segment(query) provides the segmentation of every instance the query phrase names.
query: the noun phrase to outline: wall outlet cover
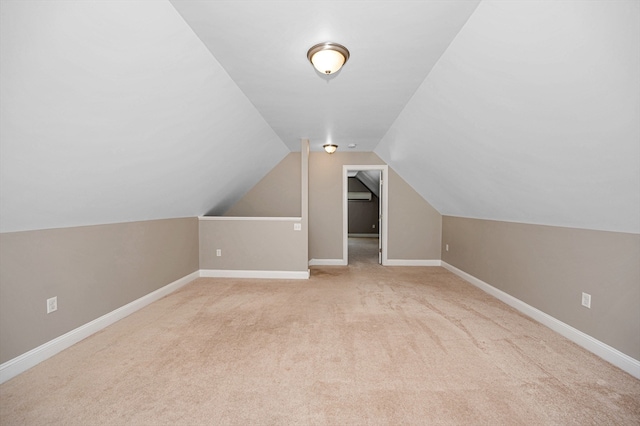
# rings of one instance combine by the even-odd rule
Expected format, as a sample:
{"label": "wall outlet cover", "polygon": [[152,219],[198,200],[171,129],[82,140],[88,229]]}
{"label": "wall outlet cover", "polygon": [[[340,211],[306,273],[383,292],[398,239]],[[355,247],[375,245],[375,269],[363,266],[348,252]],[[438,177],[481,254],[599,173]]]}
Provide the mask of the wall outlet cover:
{"label": "wall outlet cover", "polygon": [[57,296],[52,298],[47,299],[47,314],[51,313],[57,310]]}

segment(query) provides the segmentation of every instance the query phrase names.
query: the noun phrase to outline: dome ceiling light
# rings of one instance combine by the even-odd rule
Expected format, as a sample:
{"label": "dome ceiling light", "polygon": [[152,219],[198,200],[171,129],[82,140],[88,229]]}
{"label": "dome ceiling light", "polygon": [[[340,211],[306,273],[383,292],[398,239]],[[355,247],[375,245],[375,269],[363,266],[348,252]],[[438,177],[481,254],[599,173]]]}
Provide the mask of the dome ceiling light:
{"label": "dome ceiling light", "polygon": [[331,143],[326,143],[328,144],[323,145],[323,147],[327,153],[332,154],[337,150],[338,147],[339,146]]}
{"label": "dome ceiling light", "polygon": [[330,42],[325,42],[317,44],[310,48],[307,54],[308,59],[319,72],[328,75],[337,72],[346,63],[350,56],[350,54],[347,48],[339,44]]}

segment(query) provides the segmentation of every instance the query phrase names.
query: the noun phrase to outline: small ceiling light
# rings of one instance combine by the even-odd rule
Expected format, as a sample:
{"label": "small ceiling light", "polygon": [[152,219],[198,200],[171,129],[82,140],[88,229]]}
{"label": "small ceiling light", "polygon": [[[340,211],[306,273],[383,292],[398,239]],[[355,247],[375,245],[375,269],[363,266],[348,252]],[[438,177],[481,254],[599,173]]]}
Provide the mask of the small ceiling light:
{"label": "small ceiling light", "polygon": [[352,149],[357,147],[357,144],[353,143],[352,143],[348,145],[348,148]]}
{"label": "small ceiling light", "polygon": [[328,144],[323,145],[323,147],[327,153],[332,154],[337,150],[338,147],[339,146],[331,143],[326,143]]}
{"label": "small ceiling light", "polygon": [[338,71],[346,63],[350,56],[350,54],[347,48],[339,44],[330,42],[326,42],[315,45],[308,50],[307,57],[308,59],[319,72],[325,74],[332,74]]}

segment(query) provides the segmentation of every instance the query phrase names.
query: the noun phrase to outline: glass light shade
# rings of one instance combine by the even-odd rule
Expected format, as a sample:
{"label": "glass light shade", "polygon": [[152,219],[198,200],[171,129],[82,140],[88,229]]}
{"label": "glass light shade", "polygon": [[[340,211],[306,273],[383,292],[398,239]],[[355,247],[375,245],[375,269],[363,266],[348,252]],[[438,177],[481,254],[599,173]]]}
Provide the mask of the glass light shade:
{"label": "glass light shade", "polygon": [[334,144],[324,144],[323,147],[327,153],[331,154],[333,153],[337,150],[338,146]]}
{"label": "glass light shade", "polygon": [[340,53],[336,51],[332,50],[324,50],[316,53],[312,56],[311,61],[315,68],[320,72],[324,74],[331,74],[337,72],[341,68],[345,61],[345,57]]}
{"label": "glass light shade", "polygon": [[307,58],[319,72],[327,75],[337,72],[347,61],[350,55],[349,51],[343,46],[337,43],[325,42],[311,47],[307,53]]}

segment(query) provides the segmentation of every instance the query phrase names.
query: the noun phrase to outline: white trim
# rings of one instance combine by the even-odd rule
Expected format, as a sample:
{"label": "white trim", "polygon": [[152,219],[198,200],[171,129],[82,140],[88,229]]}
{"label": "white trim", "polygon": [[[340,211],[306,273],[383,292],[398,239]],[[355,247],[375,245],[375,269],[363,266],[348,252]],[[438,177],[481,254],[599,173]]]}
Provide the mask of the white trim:
{"label": "white trim", "polygon": [[83,325],[8,361],[0,365],[0,384],[8,380],[29,369],[97,332],[171,293],[177,290],[200,276],[200,271],[196,271],[165,286],[135,300],[90,322]]}
{"label": "white trim", "polygon": [[247,278],[270,279],[309,279],[310,275],[309,270],[303,271],[275,271],[253,270],[226,270],[200,269],[200,277],[221,278]]}
{"label": "white trim", "polygon": [[343,259],[311,259],[309,262],[309,266],[346,266],[347,264],[345,260]]}
{"label": "white trim", "polygon": [[379,235],[382,252],[381,260],[383,265],[387,265],[388,215],[388,190],[389,186],[388,171],[388,165],[343,165],[343,181],[342,185],[343,211],[343,265],[348,265],[348,177],[349,171],[379,170],[381,173],[381,178],[383,183],[382,188],[382,193],[379,200],[382,205],[382,218],[379,231]]}
{"label": "white trim", "polygon": [[298,221],[302,221],[302,217],[244,217],[222,216],[199,216],[198,219],[205,221]]}
{"label": "white trim", "polygon": [[387,259],[386,266],[441,266],[441,260],[412,259]]}
{"label": "white trim", "polygon": [[[173,292],[199,277],[269,278],[286,278],[309,279],[309,271],[247,271],[199,270],[188,275],[73,330],[0,365],[0,384],[5,382],[108,326]],[[433,260],[403,260],[391,259],[391,264],[398,262],[420,262],[420,266],[436,266],[436,262],[443,267],[472,284],[586,349],[637,378],[640,379],[640,361],[633,358],[531,306],[508,294],[443,261]],[[346,265],[343,259],[311,259],[308,265]],[[434,263],[428,265],[421,263],[423,262]]]}
{"label": "white trim", "polygon": [[572,341],[637,378],[640,379],[640,361],[633,358],[604,343],[537,309],[514,297],[459,269],[443,261],[442,266],[482,290],[553,330]]}

